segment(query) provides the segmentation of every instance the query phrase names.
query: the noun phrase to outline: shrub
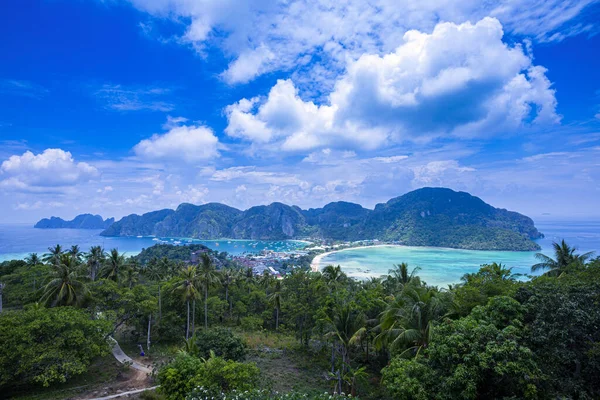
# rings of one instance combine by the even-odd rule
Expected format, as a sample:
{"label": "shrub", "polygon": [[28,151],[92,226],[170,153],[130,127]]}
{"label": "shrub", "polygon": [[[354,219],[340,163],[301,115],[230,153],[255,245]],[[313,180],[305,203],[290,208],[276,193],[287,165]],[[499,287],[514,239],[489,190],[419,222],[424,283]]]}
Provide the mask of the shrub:
{"label": "shrub", "polygon": [[338,400],[351,399],[351,396],[341,395],[332,395],[328,393],[324,393],[316,395],[310,395],[301,392],[275,393],[265,390],[236,391],[236,390],[226,393],[216,393],[204,387],[197,387],[187,398],[187,400]]}
{"label": "shrub", "polygon": [[201,386],[214,393],[227,392],[234,390],[246,391],[256,388],[258,384],[260,372],[254,363],[242,363],[213,356],[206,360],[181,352],[174,360],[159,370],[157,378],[161,386],[159,390],[170,400],[183,400],[195,388]]}
{"label": "shrub", "polygon": [[210,352],[213,351],[216,356],[230,360],[239,361],[244,359],[246,354],[246,345],[242,339],[231,332],[231,330],[223,328],[216,328],[205,331],[202,331],[196,334],[196,338],[197,356],[205,358],[210,358]]}
{"label": "shrub", "polygon": [[247,331],[254,331],[261,330],[263,326],[264,320],[258,317],[249,316],[241,318],[241,328]]}

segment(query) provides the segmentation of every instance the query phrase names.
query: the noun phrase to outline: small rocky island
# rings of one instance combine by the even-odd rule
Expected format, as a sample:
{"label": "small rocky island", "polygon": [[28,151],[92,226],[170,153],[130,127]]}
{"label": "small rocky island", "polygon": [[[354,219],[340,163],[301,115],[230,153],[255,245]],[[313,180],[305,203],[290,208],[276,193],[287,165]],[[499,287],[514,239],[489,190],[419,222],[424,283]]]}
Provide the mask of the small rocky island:
{"label": "small rocky island", "polygon": [[47,229],[106,229],[112,225],[116,220],[113,218],[109,218],[105,220],[100,215],[86,214],[77,215],[73,220],[65,220],[61,218],[52,216],[51,218],[45,218],[37,222],[34,226],[34,228]]}

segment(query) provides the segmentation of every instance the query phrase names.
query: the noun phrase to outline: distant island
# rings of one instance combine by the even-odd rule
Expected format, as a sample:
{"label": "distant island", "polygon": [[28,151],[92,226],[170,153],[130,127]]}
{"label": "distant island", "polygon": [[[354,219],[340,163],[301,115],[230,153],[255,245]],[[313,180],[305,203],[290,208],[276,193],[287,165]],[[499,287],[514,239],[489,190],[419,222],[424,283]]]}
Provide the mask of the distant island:
{"label": "distant island", "polygon": [[322,208],[312,208],[307,210],[277,202],[266,206],[256,206],[244,211],[218,203],[210,203],[199,206],[183,203],[176,210],[165,209],[140,215],[134,214],[124,217],[104,230],[102,236],[134,236],[185,237],[205,239],[218,239],[222,238],[264,240],[280,240],[306,238],[318,238],[347,241],[375,240],[413,246],[431,246],[478,250],[499,250],[522,251],[540,250],[540,246],[532,240],[543,238],[530,218],[519,213],[493,207],[482,200],[465,192],[458,192],[445,188],[422,188],[392,199],[383,204],[377,204],[373,210],[367,209],[358,204],[340,201],[327,204]]}
{"label": "distant island", "polygon": [[107,229],[115,222],[115,218],[109,218],[105,220],[99,215],[87,214],[83,214],[76,216],[73,220],[67,221],[58,217],[45,218],[37,222],[33,228],[48,229]]}

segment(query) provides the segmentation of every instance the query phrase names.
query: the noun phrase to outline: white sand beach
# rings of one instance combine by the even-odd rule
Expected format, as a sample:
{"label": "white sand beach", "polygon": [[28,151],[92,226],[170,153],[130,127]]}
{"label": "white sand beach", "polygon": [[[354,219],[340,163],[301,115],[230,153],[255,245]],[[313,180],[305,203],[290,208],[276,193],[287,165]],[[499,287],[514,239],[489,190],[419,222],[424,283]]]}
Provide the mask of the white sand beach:
{"label": "white sand beach", "polygon": [[321,268],[321,262],[322,258],[326,257],[327,255],[335,253],[349,250],[353,250],[365,248],[386,247],[407,247],[402,245],[382,244],[376,245],[362,246],[346,248],[338,250],[329,251],[324,253],[319,254],[313,258],[312,262],[310,267],[312,272],[318,272]]}

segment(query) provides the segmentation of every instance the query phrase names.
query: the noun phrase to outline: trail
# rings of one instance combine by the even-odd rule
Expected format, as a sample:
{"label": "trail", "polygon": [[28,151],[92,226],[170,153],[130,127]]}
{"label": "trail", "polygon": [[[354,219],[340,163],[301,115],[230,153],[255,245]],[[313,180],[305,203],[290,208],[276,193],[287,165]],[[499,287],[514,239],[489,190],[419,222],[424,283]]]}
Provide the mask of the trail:
{"label": "trail", "polygon": [[123,364],[127,362],[130,363],[131,367],[137,370],[150,374],[152,371],[151,369],[135,361],[130,357],[126,355],[120,347],[118,343],[114,338],[110,337],[109,339],[113,356],[121,363]]}
{"label": "trail", "polygon": [[153,387],[138,389],[126,392],[124,392],[117,394],[107,396],[98,398],[90,399],[91,400],[106,400],[113,399],[121,397],[139,393],[149,390],[154,390],[160,386],[153,386]]}

